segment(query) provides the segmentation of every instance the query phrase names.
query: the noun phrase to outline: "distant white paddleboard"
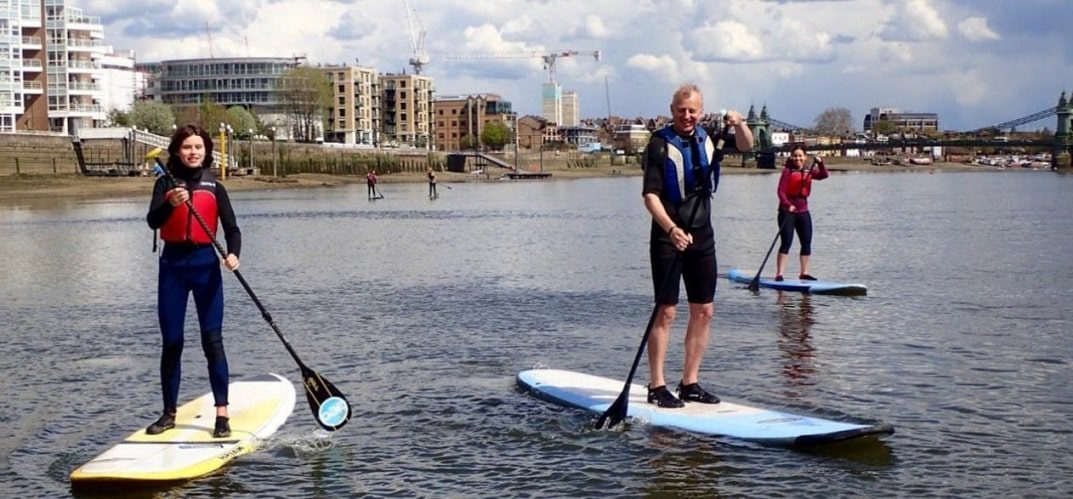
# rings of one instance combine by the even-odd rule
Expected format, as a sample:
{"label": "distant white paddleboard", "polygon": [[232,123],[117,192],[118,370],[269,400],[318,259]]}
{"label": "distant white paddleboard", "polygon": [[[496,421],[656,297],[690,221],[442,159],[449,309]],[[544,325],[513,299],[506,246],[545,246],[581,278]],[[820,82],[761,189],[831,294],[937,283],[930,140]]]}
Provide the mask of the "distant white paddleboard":
{"label": "distant white paddleboard", "polygon": [[[687,403],[685,407],[676,409],[662,408],[647,402],[647,388],[633,383],[630,389],[627,416],[655,425],[705,434],[731,437],[771,445],[796,446],[809,446],[835,442],[872,435],[889,435],[895,431],[891,425],[870,425],[835,421],[752,407],[724,401],[718,404]],[[598,414],[604,413],[623,390],[623,381],[570,371],[549,369],[536,369],[520,372],[517,377],[518,384],[538,397],[561,405],[583,409]]]}
{"label": "distant white paddleboard", "polygon": [[220,468],[233,459],[257,449],[261,441],[275,433],[286,421],[295,406],[295,389],[291,382],[276,374],[267,374],[250,379],[234,382],[229,385],[229,405],[231,436],[227,438],[214,438],[215,413],[214,400],[211,392],[180,406],[177,411],[176,427],[157,435],[147,435],[144,428],[152,421],[146,421],[144,426],[121,442],[72,472],[71,479],[73,485],[120,483],[133,484],[184,480],[204,475]]}

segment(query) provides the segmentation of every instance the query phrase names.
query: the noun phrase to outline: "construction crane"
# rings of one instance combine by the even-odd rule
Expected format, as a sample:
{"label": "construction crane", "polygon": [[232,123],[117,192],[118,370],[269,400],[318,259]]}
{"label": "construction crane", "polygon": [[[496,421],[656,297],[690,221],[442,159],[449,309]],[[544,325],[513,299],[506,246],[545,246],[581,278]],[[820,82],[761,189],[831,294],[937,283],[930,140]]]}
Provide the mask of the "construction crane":
{"label": "construction crane", "polygon": [[454,60],[495,59],[512,59],[541,58],[543,61],[544,69],[548,71],[548,83],[555,83],[555,72],[558,59],[568,57],[589,55],[593,57],[595,61],[599,61],[601,57],[600,50],[589,51],[567,50],[562,51],[550,52],[529,51],[510,53],[468,54],[460,54],[448,56],[445,59]]}
{"label": "construction crane", "polygon": [[425,42],[426,32],[419,19],[416,11],[409,0],[404,0],[412,55],[409,60],[415,74],[421,74],[422,67],[430,62],[429,57],[425,48]]}

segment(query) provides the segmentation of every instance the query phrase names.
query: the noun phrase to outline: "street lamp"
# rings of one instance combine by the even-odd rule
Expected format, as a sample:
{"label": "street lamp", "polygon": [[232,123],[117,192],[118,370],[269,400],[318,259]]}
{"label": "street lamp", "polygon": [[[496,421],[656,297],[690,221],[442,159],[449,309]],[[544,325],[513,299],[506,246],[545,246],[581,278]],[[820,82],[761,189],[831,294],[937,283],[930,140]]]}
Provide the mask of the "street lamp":
{"label": "street lamp", "polygon": [[218,127],[220,147],[220,155],[221,159],[220,166],[221,179],[226,179],[227,163],[227,136],[226,138],[227,127],[222,121]]}
{"label": "street lamp", "polygon": [[227,133],[227,141],[229,145],[228,150],[228,156],[229,154],[227,165],[236,164],[236,169],[239,165],[234,160],[235,156],[233,151],[230,146],[230,142],[232,142],[234,137],[233,132],[231,125],[226,125]]}
{"label": "street lamp", "polygon": [[254,132],[252,128],[248,129],[249,137],[249,152],[250,156],[249,161],[250,173],[254,172],[254,151],[253,147],[254,137]]}

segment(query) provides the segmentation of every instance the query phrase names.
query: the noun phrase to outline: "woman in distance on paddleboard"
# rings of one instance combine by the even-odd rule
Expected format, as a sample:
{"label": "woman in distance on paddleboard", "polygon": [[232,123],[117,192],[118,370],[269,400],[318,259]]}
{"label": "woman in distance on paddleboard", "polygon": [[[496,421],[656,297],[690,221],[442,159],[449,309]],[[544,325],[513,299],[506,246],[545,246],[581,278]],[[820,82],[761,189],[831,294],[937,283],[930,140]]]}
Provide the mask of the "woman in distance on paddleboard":
{"label": "woman in distance on paddleboard", "polygon": [[816,280],[809,272],[813,226],[808,204],[812,180],[824,180],[830,175],[821,158],[817,156],[813,158],[812,166],[805,170],[806,155],[802,146],[795,146],[786,162],[779,181],[777,191],[779,202],[777,221],[780,229],[780,246],[776,261],[776,281],[783,281],[789,253],[795,230],[800,240],[800,280]]}
{"label": "woman in distance on paddleboard", "polygon": [[[210,135],[198,125],[186,125],[175,131],[169,145],[167,167],[175,181],[163,174],[155,183],[147,219],[149,227],[160,230],[161,237],[165,242],[159,261],[158,288],[158,315],[163,342],[160,370],[164,410],[160,418],[146,429],[147,434],[158,434],[174,427],[181,373],[181,357],[184,341],[184,325],[188,296],[193,293],[198,315],[202,348],[207,359],[209,375],[216,408],[214,438],[230,437],[228,414],[228,394],[229,372],[222,339],[224,299],[220,264],[233,271],[239,267],[241,234],[226,190],[211,172],[213,145]],[[213,247],[218,223],[222,225],[227,246],[227,256],[221,263]],[[208,234],[186,204],[188,200],[210,229]]]}

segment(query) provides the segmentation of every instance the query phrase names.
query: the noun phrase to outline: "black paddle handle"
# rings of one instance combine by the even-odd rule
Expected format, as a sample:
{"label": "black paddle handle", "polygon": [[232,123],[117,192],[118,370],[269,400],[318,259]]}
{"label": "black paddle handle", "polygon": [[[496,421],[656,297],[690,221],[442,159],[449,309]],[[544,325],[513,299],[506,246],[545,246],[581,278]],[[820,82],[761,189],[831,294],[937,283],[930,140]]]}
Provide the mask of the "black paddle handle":
{"label": "black paddle handle", "polygon": [[[302,362],[293,348],[285,338],[270,314],[258,298],[241,273],[236,269],[232,271],[246,292],[259,310],[262,316],[282,342],[289,353],[303,371],[308,370]],[[226,259],[227,253],[220,243],[215,238],[207,223],[193,205],[192,200],[188,197],[185,204],[206,234],[212,237],[212,243],[221,258]],[[178,182],[167,167],[158,157],[155,160],[169,180],[173,185],[178,186]]]}

